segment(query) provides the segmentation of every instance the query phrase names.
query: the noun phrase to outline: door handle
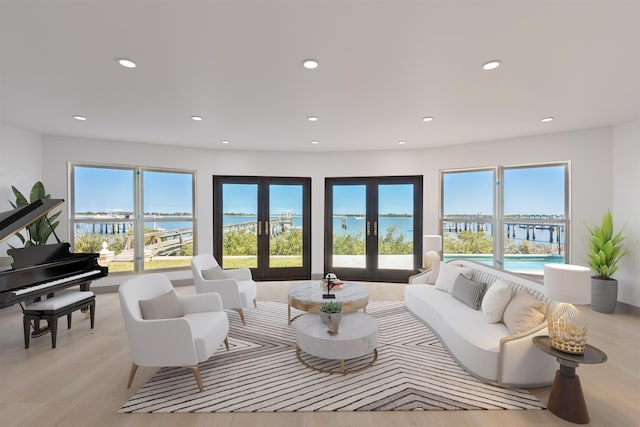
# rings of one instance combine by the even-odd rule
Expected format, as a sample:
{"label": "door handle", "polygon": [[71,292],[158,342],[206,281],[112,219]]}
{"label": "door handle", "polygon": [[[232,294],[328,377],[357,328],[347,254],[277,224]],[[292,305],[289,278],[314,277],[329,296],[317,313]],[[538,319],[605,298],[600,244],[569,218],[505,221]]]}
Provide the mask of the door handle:
{"label": "door handle", "polygon": [[262,233],[262,222],[260,221],[258,221],[258,228],[257,233],[258,231],[258,235],[259,237]]}
{"label": "door handle", "polygon": [[378,228],[377,221],[374,221],[374,237],[377,237],[378,233]]}
{"label": "door handle", "polygon": [[370,236],[370,221],[367,221],[366,224],[366,232],[367,236]]}
{"label": "door handle", "polygon": [[265,235],[267,235],[267,237],[270,233],[269,225],[269,221],[265,221]]}

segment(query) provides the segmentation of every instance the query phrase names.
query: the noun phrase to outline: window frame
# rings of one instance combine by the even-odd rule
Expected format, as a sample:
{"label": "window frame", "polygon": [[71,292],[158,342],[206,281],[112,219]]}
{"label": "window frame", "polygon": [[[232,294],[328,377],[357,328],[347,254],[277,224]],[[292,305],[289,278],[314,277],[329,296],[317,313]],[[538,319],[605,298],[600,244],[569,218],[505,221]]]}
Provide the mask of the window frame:
{"label": "window frame", "polygon": [[[134,252],[133,269],[112,274],[137,274],[145,272],[188,270],[191,266],[145,269],[144,264],[144,252],[139,248],[144,248],[144,226],[145,222],[144,201],[144,172],[177,173],[191,175],[192,192],[191,197],[192,214],[189,220],[194,224],[192,229],[193,243],[193,256],[197,255],[197,212],[196,197],[197,183],[196,179],[197,175],[195,170],[111,164],[88,163],[82,162],[68,162],[68,174],[69,178],[68,191],[68,215],[69,227],[68,234],[72,250],[75,250],[75,225],[79,223],[90,224],[104,224],[104,219],[96,218],[92,219],[82,218],[76,218],[75,181],[75,167],[86,168],[124,170],[132,172],[133,204],[132,218],[110,218],[108,223],[117,224],[133,223],[134,232]],[[179,222],[185,219],[163,219],[162,222]]]}
{"label": "window frame", "polygon": [[[512,223],[513,219],[504,215],[504,176],[505,170],[550,167],[559,166],[564,168],[564,219],[536,218],[532,214],[530,218],[518,219],[518,224],[545,225],[559,225],[564,226],[564,255],[565,263],[571,263],[571,196],[570,192],[571,184],[571,161],[560,161],[560,162],[538,163],[514,165],[503,165],[456,169],[443,169],[439,171],[439,211],[438,227],[440,235],[444,236],[445,229],[444,224],[450,222],[467,222],[480,219],[486,223],[491,223],[493,247],[493,266],[504,270],[505,247],[504,242],[504,228],[506,224]],[[486,215],[469,217],[469,215],[444,215],[445,204],[444,195],[444,174],[472,172],[494,170],[493,202],[494,210],[493,215]],[[443,244],[443,258],[445,256]]]}

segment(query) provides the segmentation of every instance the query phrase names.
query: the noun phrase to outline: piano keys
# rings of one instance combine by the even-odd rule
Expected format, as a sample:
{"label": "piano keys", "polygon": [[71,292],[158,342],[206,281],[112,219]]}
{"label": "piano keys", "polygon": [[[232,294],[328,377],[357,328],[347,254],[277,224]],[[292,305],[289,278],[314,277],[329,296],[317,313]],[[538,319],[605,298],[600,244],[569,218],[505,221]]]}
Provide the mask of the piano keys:
{"label": "piano keys", "polygon": [[[78,285],[81,290],[88,290],[93,279],[107,276],[108,268],[99,265],[97,261],[99,254],[95,253],[82,254],[70,252],[70,246],[67,242],[47,245],[10,249],[6,253],[13,258],[10,270],[0,270],[0,308],[6,307],[53,293],[69,287]],[[61,199],[43,199],[21,208],[12,211],[0,213],[0,242],[21,230],[32,222],[38,219],[65,201]]]}

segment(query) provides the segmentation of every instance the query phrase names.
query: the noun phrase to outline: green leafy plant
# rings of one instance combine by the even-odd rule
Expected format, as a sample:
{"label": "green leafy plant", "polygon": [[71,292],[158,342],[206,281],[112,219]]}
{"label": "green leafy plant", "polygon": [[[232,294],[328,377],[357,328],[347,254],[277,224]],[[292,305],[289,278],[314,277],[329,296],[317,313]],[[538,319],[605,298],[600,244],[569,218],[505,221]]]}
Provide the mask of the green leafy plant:
{"label": "green leafy plant", "polygon": [[338,302],[323,302],[320,307],[320,311],[326,313],[340,313],[342,310],[342,303]]}
{"label": "green leafy plant", "polygon": [[588,254],[588,263],[595,273],[594,278],[601,279],[610,279],[618,268],[617,264],[622,257],[628,253],[622,249],[622,241],[626,238],[622,236],[624,228],[614,235],[613,227],[613,221],[611,212],[607,211],[603,218],[602,223],[600,227],[596,226],[593,229],[586,225],[589,232],[589,243],[590,251]]}
{"label": "green leafy plant", "polygon": [[[45,245],[53,232],[59,223],[56,219],[61,215],[61,210],[49,216],[45,215],[32,223],[26,227],[27,238],[20,233],[15,234],[21,241],[25,247],[34,246]],[[9,201],[12,207],[15,209],[23,207],[40,199],[50,199],[50,195],[46,193],[43,183],[39,181],[33,185],[29,196],[29,200],[14,186],[12,186],[13,193],[16,199],[15,202]]]}

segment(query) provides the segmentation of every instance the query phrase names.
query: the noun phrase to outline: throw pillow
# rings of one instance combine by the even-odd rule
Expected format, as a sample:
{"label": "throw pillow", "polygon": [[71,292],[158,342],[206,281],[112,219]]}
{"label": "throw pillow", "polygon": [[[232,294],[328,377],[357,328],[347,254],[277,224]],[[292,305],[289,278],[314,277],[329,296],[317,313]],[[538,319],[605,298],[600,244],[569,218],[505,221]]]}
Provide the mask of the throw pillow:
{"label": "throw pillow", "polygon": [[475,310],[480,310],[481,304],[486,288],[486,284],[470,280],[463,275],[459,275],[454,283],[452,291],[452,296]]}
{"label": "throw pillow", "polygon": [[217,266],[210,269],[204,270],[201,271],[202,275],[205,280],[216,280],[225,279],[226,277],[223,270],[220,266]]}
{"label": "throw pillow", "polygon": [[499,279],[489,286],[482,301],[482,311],[484,316],[488,323],[498,323],[502,321],[504,312],[511,298],[511,286],[506,282],[500,279]]}
{"label": "throw pillow", "polygon": [[503,318],[506,325],[513,335],[528,331],[541,324],[544,320],[546,312],[546,303],[537,299],[527,291],[521,289],[511,300],[505,309]]}
{"label": "throw pillow", "polygon": [[148,300],[140,300],[139,304],[142,314],[143,319],[149,320],[158,319],[178,318],[184,316],[184,312],[181,304],[175,291],[171,290],[165,294]]}
{"label": "throw pillow", "polygon": [[435,288],[444,291],[451,293],[455,281],[459,275],[463,275],[470,279],[472,275],[473,271],[471,268],[459,266],[444,262],[440,262],[439,272],[435,284]]}

